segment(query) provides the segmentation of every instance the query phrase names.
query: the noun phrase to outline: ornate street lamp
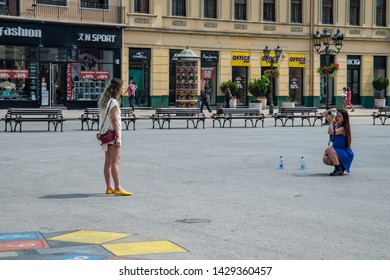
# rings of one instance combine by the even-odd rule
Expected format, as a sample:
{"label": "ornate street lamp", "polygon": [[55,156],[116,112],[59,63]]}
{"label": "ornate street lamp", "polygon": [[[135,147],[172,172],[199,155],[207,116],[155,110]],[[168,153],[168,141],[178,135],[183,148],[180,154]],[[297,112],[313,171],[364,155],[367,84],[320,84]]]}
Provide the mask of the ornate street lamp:
{"label": "ornate street lamp", "polygon": [[271,50],[270,50],[267,45],[263,51],[264,55],[263,59],[265,59],[271,66],[271,74],[270,89],[269,114],[272,115],[273,113],[273,88],[274,70],[274,63],[278,63],[279,60],[282,54],[282,49],[278,46],[274,49],[275,55],[276,56],[270,56]]}
{"label": "ornate street lamp", "polygon": [[[343,41],[344,37],[338,28],[336,33],[332,35],[326,28],[324,28],[322,34],[318,29],[313,36],[313,42],[314,48],[318,54],[325,55],[326,61],[326,66],[330,66],[330,56],[333,55],[338,54],[343,46]],[[325,74],[326,79],[325,83],[326,109],[327,111],[329,109],[329,105],[330,99],[329,101],[330,78],[330,73]],[[335,49],[332,49],[331,46],[334,46]]]}

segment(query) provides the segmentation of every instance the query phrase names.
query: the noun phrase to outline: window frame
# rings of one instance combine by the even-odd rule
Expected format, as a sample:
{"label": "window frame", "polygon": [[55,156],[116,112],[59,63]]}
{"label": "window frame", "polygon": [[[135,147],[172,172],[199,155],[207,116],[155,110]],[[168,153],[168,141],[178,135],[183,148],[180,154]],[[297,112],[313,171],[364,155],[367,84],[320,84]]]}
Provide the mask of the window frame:
{"label": "window frame", "polygon": [[[150,14],[150,0],[134,0],[134,13]],[[146,4],[145,6],[142,4]],[[143,8],[141,7],[144,6]]]}
{"label": "window frame", "polygon": [[[375,25],[381,27],[386,27],[387,25],[387,0],[376,0],[376,8],[375,21]],[[378,2],[381,1],[382,5],[383,6],[379,6],[378,3]],[[379,13],[382,12],[382,14]]]}
{"label": "window frame", "polygon": [[[185,0],[172,0],[172,16],[176,16],[185,17],[187,16],[187,1]],[[175,3],[177,7],[178,6],[179,3],[185,7],[181,7],[183,8],[178,7],[175,8]],[[180,1],[181,3],[178,2]],[[180,13],[181,11],[181,15]]]}
{"label": "window frame", "polygon": [[[203,3],[204,12],[203,13],[204,18],[213,19],[217,19],[218,15],[217,14],[218,1],[216,0],[204,0]],[[213,12],[209,12],[208,6],[213,6]]]}
{"label": "window frame", "polygon": [[36,0],[36,4],[39,5],[57,6],[63,7],[67,7],[68,5],[68,0]]}
{"label": "window frame", "polygon": [[264,0],[263,5],[263,20],[269,22],[276,22],[276,1],[274,0]]}
{"label": "window frame", "polygon": [[[349,25],[356,26],[360,26],[360,7],[361,1],[359,0],[350,0],[349,3]],[[357,18],[357,20],[353,20],[356,18]],[[354,2],[356,3],[353,3]]]}
{"label": "window frame", "polygon": [[247,1],[245,0],[235,0],[234,3],[234,19],[237,20],[247,20]]}
{"label": "window frame", "polygon": [[[302,6],[303,8],[302,0],[291,0],[290,4],[291,6],[291,15],[290,22],[293,23],[303,23],[303,13]],[[297,3],[298,2],[300,3]]]}
{"label": "window frame", "polygon": [[[334,18],[333,13],[334,15],[334,0],[322,0],[322,24],[334,24]],[[330,5],[326,5],[329,3],[330,3]]]}
{"label": "window frame", "polygon": [[[109,0],[94,0],[96,1],[90,0],[80,0],[80,7],[82,8],[91,9],[108,10],[109,8]],[[102,2],[100,1],[105,2],[102,4],[96,2]]]}

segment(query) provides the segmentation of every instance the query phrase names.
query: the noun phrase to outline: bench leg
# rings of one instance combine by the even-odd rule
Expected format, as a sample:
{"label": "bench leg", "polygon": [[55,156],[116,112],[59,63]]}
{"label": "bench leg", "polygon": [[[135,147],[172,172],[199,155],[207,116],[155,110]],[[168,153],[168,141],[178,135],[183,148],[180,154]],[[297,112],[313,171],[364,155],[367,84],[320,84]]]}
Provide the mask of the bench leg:
{"label": "bench leg", "polygon": [[135,119],[133,122],[133,130],[137,130],[135,128]]}

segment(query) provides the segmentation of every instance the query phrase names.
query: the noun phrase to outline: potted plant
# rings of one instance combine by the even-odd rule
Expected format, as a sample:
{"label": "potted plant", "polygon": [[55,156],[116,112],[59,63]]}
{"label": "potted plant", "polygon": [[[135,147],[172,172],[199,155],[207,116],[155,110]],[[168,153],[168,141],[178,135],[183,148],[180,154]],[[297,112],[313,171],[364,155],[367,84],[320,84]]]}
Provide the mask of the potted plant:
{"label": "potted plant", "polygon": [[266,105],[266,95],[269,83],[270,83],[268,76],[264,75],[259,78],[261,79],[254,79],[249,83],[248,88],[249,92],[255,97],[255,100],[250,102],[250,107],[253,107],[265,109]]}
{"label": "potted plant", "polygon": [[[238,91],[238,85],[234,82],[230,80],[223,82],[220,84],[220,88],[224,94],[227,88],[231,89],[230,90],[231,95],[233,96],[233,100],[235,104],[236,104],[236,98]],[[234,109],[236,105],[233,106]]]}
{"label": "potted plant", "polygon": [[375,90],[376,90],[376,94],[374,94],[375,102],[374,104],[375,108],[385,107],[386,100],[384,96],[382,96],[381,91],[386,89],[389,85],[389,79],[388,79],[384,77],[377,77],[379,78],[374,78],[372,84]]}
{"label": "potted plant", "polygon": [[332,63],[328,66],[323,66],[318,68],[317,71],[320,75],[324,75],[328,74],[333,78],[335,77],[337,72],[339,69],[339,64],[335,63]]}

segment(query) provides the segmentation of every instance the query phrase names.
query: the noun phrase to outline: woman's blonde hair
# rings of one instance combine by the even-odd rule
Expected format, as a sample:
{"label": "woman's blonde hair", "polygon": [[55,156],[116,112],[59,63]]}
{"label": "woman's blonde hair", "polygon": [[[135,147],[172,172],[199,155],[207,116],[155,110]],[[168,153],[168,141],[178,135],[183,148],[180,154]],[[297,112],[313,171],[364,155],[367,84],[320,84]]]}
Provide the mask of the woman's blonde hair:
{"label": "woman's blonde hair", "polygon": [[123,83],[121,79],[117,78],[113,78],[110,82],[106,87],[99,100],[98,103],[99,108],[103,109],[107,107],[107,105],[108,101],[112,98],[116,99],[120,104],[121,100],[122,88]]}

